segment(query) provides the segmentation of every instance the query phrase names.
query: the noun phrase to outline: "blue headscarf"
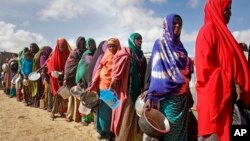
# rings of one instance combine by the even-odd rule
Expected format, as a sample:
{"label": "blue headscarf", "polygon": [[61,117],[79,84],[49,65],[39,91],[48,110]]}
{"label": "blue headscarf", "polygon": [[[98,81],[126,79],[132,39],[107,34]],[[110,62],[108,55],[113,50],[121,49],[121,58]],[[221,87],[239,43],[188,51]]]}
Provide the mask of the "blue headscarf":
{"label": "blue headscarf", "polygon": [[175,94],[179,92],[178,91],[181,85],[185,83],[185,82],[181,73],[180,70],[185,68],[188,64],[189,59],[186,51],[179,37],[174,37],[173,25],[173,21],[174,17],[178,16],[181,19],[180,15],[172,14],[164,18],[163,25],[163,35],[162,39],[159,39],[155,41],[152,52],[152,57],[151,78],[150,85],[148,90],[146,99],[157,100],[164,99],[167,95],[175,93]]}

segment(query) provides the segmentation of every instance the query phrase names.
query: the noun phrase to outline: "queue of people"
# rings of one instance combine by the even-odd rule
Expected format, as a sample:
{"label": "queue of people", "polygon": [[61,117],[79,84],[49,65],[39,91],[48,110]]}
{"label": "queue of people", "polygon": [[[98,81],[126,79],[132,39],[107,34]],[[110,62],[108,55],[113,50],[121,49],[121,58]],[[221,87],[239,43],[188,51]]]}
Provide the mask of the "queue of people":
{"label": "queue of people", "polygon": [[[205,13],[204,23],[200,30],[196,40],[195,53],[195,61],[190,58],[180,38],[183,22],[181,16],[177,14],[171,14],[163,18],[163,32],[159,39],[156,39],[152,49],[152,54],[148,62],[142,50],[142,41],[143,37],[138,33],[132,33],[128,39],[128,47],[122,47],[118,38],[114,37],[103,41],[96,48],[96,41],[92,38],[85,40],[85,37],[79,36],[76,42],[76,48],[72,49],[65,38],[58,38],[57,42],[53,50],[50,46],[45,46],[39,49],[37,43],[31,43],[29,48],[25,47],[16,57],[8,61],[9,67],[14,68],[11,64],[13,60],[17,62],[15,69],[6,70],[4,74],[4,80],[5,92],[12,97],[16,95],[17,101],[24,102],[25,106],[41,107],[51,113],[50,119],[55,120],[58,115],[64,117],[67,122],[76,121],[86,126],[94,121],[100,140],[132,141],[145,140],[138,124],[139,115],[138,117],[135,107],[135,103],[138,97],[144,100],[145,104],[143,109],[148,110],[152,108],[158,109],[168,120],[171,128],[170,131],[157,140],[172,141],[179,141],[194,140],[205,141],[210,140],[217,141],[230,141],[230,128],[233,118],[233,105],[236,103],[242,103],[246,108],[250,109],[250,63],[249,56],[250,49],[244,44],[238,44],[226,25],[230,22],[232,0],[207,0],[204,11]],[[100,99],[98,105],[88,112],[82,112],[82,108],[86,108],[78,98],[72,95],[65,99],[57,91],[64,86],[70,88],[78,85],[87,92],[91,91],[103,98],[103,91],[111,89],[116,92],[119,103],[118,107],[113,109],[104,101]],[[197,98],[198,128],[189,119],[190,110],[194,105],[189,101],[192,99],[189,85],[193,72],[196,76],[196,92]],[[40,72],[41,76],[37,81],[29,81],[29,75],[33,72]],[[196,130],[198,131],[194,138],[190,134],[190,130]],[[248,52],[248,62],[243,52]],[[15,77],[15,83],[10,82]],[[53,74],[56,70],[59,74]]]}

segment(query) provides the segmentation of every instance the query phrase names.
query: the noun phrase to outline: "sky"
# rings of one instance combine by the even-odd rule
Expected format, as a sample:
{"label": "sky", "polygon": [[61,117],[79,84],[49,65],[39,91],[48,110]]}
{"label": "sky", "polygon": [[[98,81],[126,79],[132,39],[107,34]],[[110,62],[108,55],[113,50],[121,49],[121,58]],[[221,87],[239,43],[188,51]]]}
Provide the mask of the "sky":
{"label": "sky", "polygon": [[[54,47],[58,38],[62,37],[66,38],[72,47],[75,48],[75,41],[80,36],[84,36],[86,39],[91,37],[96,40],[97,45],[102,41],[114,37],[118,38],[122,46],[128,46],[128,38],[132,33],[137,32],[141,34],[143,38],[142,50],[145,52],[151,52],[154,41],[158,38],[162,37],[162,24],[163,18],[169,14],[175,13],[180,15],[183,20],[183,25],[181,39],[190,56],[194,56],[194,50],[196,37],[199,30],[203,23],[204,12],[204,7],[206,0],[0,0],[0,52],[5,51],[17,53],[25,47],[28,47],[30,43],[35,42],[41,47],[46,45]],[[250,0],[233,0],[232,7],[232,14],[230,22],[228,26],[230,30],[238,42],[250,43],[250,17],[249,12]]]}

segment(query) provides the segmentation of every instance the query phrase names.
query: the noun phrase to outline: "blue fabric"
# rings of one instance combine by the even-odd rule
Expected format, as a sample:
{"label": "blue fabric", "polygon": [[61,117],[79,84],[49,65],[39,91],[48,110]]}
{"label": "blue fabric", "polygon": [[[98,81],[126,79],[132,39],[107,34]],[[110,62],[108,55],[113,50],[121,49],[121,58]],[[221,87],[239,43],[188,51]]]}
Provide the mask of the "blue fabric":
{"label": "blue fabric", "polygon": [[22,74],[26,76],[27,76],[32,72],[33,64],[33,60],[31,59],[24,59],[22,63]]}
{"label": "blue fabric", "polygon": [[12,87],[11,89],[10,87],[10,96],[12,97],[16,95],[16,89]]}
{"label": "blue fabric", "polygon": [[167,95],[178,92],[178,90],[182,84],[186,83],[185,82],[181,73],[180,70],[185,68],[188,64],[187,63],[189,58],[188,57],[187,52],[183,46],[181,42],[179,37],[175,39],[173,32],[173,21],[174,17],[179,15],[172,14],[164,18],[164,26],[163,24],[164,31],[162,39],[157,39],[153,47],[152,54],[152,63],[151,72],[150,85],[147,94],[146,100],[150,98],[153,102],[156,101],[163,100],[165,97]]}
{"label": "blue fabric", "polygon": [[[111,121],[112,115],[112,110],[106,103],[101,100],[100,100],[97,113],[97,121],[96,119],[97,129],[98,133],[102,136],[109,136],[110,132]],[[100,92],[100,97],[102,97],[101,93]]]}

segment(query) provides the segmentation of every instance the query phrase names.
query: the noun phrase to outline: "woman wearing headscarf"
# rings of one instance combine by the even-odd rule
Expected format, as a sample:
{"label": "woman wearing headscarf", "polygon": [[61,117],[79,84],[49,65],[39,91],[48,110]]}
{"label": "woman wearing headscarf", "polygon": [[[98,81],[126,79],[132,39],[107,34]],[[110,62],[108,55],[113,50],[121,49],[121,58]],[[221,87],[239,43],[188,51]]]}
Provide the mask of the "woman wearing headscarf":
{"label": "woman wearing headscarf", "polygon": [[24,97],[24,96],[21,90],[22,90],[22,76],[21,71],[22,67],[22,63],[24,59],[24,55],[26,51],[27,52],[29,50],[26,46],[22,51],[19,52],[18,57],[18,73],[19,81],[17,81],[15,87],[16,85],[16,95],[17,101],[22,101]]}
{"label": "woman wearing headscarf", "polygon": [[89,86],[90,86],[91,81],[94,76],[95,73],[97,68],[98,67],[101,60],[107,48],[108,48],[107,41],[102,41],[99,45],[92,58],[86,69],[86,71],[83,75],[81,79],[81,84],[79,85],[85,89]]}
{"label": "woman wearing headscarf", "polygon": [[152,52],[151,72],[150,83],[145,99],[146,102],[145,105],[146,108],[157,108],[168,118],[170,125],[171,131],[165,134],[164,135],[164,140],[183,140],[181,141],[188,140],[188,98],[190,95],[189,87],[189,83],[193,69],[192,61],[188,56],[188,54],[181,41],[180,42],[180,37],[182,26],[182,20],[180,16],[176,14],[171,14],[164,18],[163,23],[163,37],[155,41]]}
{"label": "woman wearing headscarf", "polygon": [[[32,101],[33,107],[39,107],[39,102],[43,94],[43,87],[41,79],[36,80],[38,81],[32,82],[31,81],[32,88],[31,86],[32,90]],[[30,49],[31,51],[34,56],[33,62],[33,66],[32,70],[33,72],[37,71],[40,67],[40,54],[42,50],[39,50],[38,46],[34,43],[31,43],[30,45]]]}
{"label": "woman wearing headscarf", "polygon": [[25,52],[25,57],[22,62],[22,66],[21,71],[22,74],[24,79],[23,78],[23,82],[24,88],[23,86],[24,95],[25,105],[27,106],[31,106],[32,104],[32,96],[31,98],[32,90],[31,92],[32,88],[32,84],[31,86],[29,79],[28,81],[28,75],[32,72],[33,64],[33,56],[31,52],[30,51],[26,51],[28,52]]}
{"label": "woman wearing headscarf", "polygon": [[51,111],[52,107],[52,95],[50,86],[49,77],[47,73],[47,68],[46,64],[45,64],[50,55],[52,51],[52,48],[48,46],[43,46],[35,56],[35,58],[40,58],[36,60],[38,61],[39,59],[39,68],[41,71],[41,80],[43,88],[42,95],[39,99],[43,98],[44,100],[44,105],[43,109],[46,110]]}
{"label": "woman wearing headscarf", "polygon": [[62,80],[55,78],[51,75],[53,71],[55,71],[64,72],[65,64],[68,57],[72,49],[71,48],[65,38],[59,38],[57,41],[57,43],[54,50],[48,60],[47,65],[48,69],[48,73],[50,77],[50,81],[52,89],[52,93],[54,97],[53,107],[51,115],[52,120],[54,119],[54,115],[56,112],[60,112],[60,114],[64,113],[64,111],[67,106],[67,100],[64,100],[61,96],[57,94],[57,90],[63,85],[63,79],[60,77]]}
{"label": "woman wearing headscarf", "polygon": [[114,64],[112,72],[112,77],[111,88],[115,90],[120,101],[120,105],[112,112],[112,117],[111,130],[116,136],[116,141],[128,140],[133,141],[137,140],[141,138],[140,131],[138,124],[138,117],[135,111],[135,102],[137,98],[141,93],[143,88],[144,82],[144,77],[146,69],[147,62],[142,50],[141,51],[142,37],[139,33],[132,33],[128,40],[129,48],[124,48],[117,53],[114,59]]}
{"label": "woman wearing headscarf", "polygon": [[250,69],[250,45],[249,43],[248,52],[248,65]]}
{"label": "woman wearing headscarf", "polygon": [[[75,82],[76,76],[77,66],[80,60],[83,53],[85,52],[86,48],[86,42],[85,38],[80,36],[77,40],[76,43],[76,47],[70,54],[66,62],[65,67],[64,79],[64,83],[69,89],[77,84]],[[70,122],[71,121],[73,120],[77,122],[80,120],[80,116],[77,110],[79,106],[79,99],[78,101],[76,97],[70,96],[68,100],[68,107],[66,117],[66,121]]]}
{"label": "woman wearing headscarf", "polygon": [[86,46],[87,50],[82,54],[84,55],[82,55],[77,67],[76,76],[76,80],[75,78],[76,83],[80,83],[81,80],[83,76],[86,72],[88,64],[90,63],[95,52],[96,48],[96,44],[94,39],[93,38],[89,38],[88,40],[87,38]]}
{"label": "woman wearing headscarf", "polygon": [[231,12],[231,0],[207,0],[204,11],[205,12],[204,23],[199,32],[197,37],[195,51],[196,75],[197,81],[196,85],[197,97],[198,127],[198,140],[216,140],[226,141],[230,140],[230,126],[232,122],[232,101],[242,101],[246,106],[250,106],[250,80],[249,67],[247,66],[247,62],[242,50],[231,33],[227,26],[230,20]]}
{"label": "woman wearing headscarf", "polygon": [[8,61],[9,66],[10,70],[11,85],[10,90],[10,97],[12,97],[16,96],[16,94],[15,81],[14,83],[12,82],[17,80],[16,79],[18,76],[18,72],[17,74],[18,68],[18,59],[17,54],[16,56],[12,56],[14,57]]}
{"label": "woman wearing headscarf", "polygon": [[30,50],[33,56],[35,56],[36,53],[39,52],[39,48],[37,44],[35,43],[31,43],[30,46],[29,50]]}
{"label": "woman wearing headscarf", "polygon": [[[80,85],[80,84],[83,80],[82,79],[83,75],[85,75],[89,64],[90,64],[91,61],[96,49],[96,44],[94,39],[92,38],[88,38],[86,43],[87,49],[83,54],[79,62],[77,67],[76,78],[76,83]],[[81,118],[81,123],[84,125],[88,125],[91,121],[92,123],[92,114],[85,115],[85,114],[80,112]],[[81,106],[78,99],[76,105],[76,109],[83,108],[83,107],[82,103]],[[77,109],[75,112],[78,111]],[[86,90],[86,87],[85,88]]]}
{"label": "woman wearing headscarf", "polygon": [[[108,47],[108,48],[104,54],[100,62],[92,80],[91,86],[87,89],[90,91],[100,92],[98,91],[100,90],[105,90],[110,88],[112,77],[111,79],[111,74],[113,67],[113,60],[116,54],[121,48],[119,40],[116,38],[111,38],[107,41]],[[109,139],[110,137],[110,126],[111,122],[112,110],[108,105],[101,100],[100,101],[98,107],[96,123],[97,130],[100,135],[100,139]]]}

